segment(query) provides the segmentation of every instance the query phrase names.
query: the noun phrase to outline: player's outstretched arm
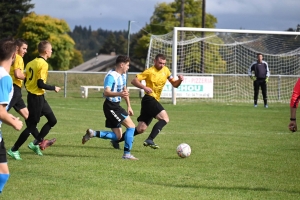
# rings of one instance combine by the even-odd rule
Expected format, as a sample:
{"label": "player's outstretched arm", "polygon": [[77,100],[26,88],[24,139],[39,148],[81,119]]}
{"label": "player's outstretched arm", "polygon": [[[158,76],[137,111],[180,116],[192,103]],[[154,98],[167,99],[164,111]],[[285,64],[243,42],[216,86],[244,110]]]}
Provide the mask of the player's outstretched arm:
{"label": "player's outstretched arm", "polygon": [[145,93],[149,93],[148,94],[153,92],[151,88],[149,87],[147,87],[143,84],[141,82],[136,76],[131,82],[131,84],[138,88],[143,89]]}
{"label": "player's outstretched arm", "polygon": [[173,87],[178,88],[184,79],[185,78],[181,75],[178,75],[178,79],[176,81],[173,77],[173,79],[169,79],[169,80]]}
{"label": "player's outstretched arm", "polygon": [[109,97],[120,97],[126,99],[124,98],[129,97],[129,93],[128,90],[124,90],[120,92],[115,92],[110,90],[112,89],[110,87],[106,87],[104,90],[104,96]]}

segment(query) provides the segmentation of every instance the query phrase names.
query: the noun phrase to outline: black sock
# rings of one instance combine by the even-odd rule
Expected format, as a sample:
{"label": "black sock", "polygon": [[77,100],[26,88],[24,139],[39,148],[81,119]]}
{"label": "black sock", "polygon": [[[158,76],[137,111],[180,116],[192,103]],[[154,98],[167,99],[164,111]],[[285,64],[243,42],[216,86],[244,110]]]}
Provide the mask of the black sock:
{"label": "black sock", "polygon": [[[122,134],[122,138],[118,141],[116,142],[120,143],[118,142],[123,142],[125,139],[124,140],[126,131]],[[135,129],[134,134],[134,136],[139,135],[137,134],[141,134],[137,132],[137,129]]]}
{"label": "black sock", "polygon": [[153,127],[153,128],[148,138],[150,140],[154,140],[155,138],[167,123],[165,120],[159,120]]}
{"label": "black sock", "polygon": [[22,132],[17,140],[14,145],[11,149],[13,151],[17,151],[24,143],[30,135],[30,131],[27,127],[26,130],[25,128],[23,132]]}
{"label": "black sock", "polygon": [[35,140],[34,144],[36,145],[40,143],[42,140],[43,142],[43,140],[49,132],[52,127],[51,126],[49,122],[47,122],[42,128],[38,136],[38,139],[41,141]]}

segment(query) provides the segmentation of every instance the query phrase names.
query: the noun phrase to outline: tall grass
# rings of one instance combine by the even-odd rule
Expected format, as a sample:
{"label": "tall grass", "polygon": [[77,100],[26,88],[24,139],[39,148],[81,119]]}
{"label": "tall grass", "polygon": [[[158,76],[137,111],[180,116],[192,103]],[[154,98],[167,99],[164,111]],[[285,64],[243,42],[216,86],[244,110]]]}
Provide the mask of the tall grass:
{"label": "tall grass", "polygon": [[[77,97],[62,98],[61,94],[48,92],[46,97],[57,117],[58,123],[49,133],[48,138],[56,137],[57,141],[53,146],[43,151],[44,156],[38,156],[28,149],[27,145],[33,138],[31,137],[20,149],[22,161],[18,161],[8,158],[11,176],[0,198],[7,199],[111,199],[157,200],[190,199],[300,199],[300,133],[290,133],[287,128],[289,120],[289,105],[280,103],[270,104],[267,110],[260,103],[258,108],[253,108],[252,104],[236,103],[231,104],[192,100],[178,100],[176,106],[172,105],[170,101],[162,100],[163,105],[169,114],[170,122],[161,132],[155,140],[161,149],[155,150],[141,145],[149,134],[154,122],[145,133],[135,138],[132,153],[140,160],[136,161],[121,160],[123,150],[116,150],[111,147],[108,140],[93,138],[84,145],[80,143],[87,127],[96,130],[108,130],[104,125],[104,117],[102,111],[103,100],[98,92],[90,94],[88,100]],[[11,148],[20,133],[5,125],[2,129],[6,144],[6,148]],[[183,159],[176,155],[176,146],[183,142],[188,143],[192,149],[192,153],[190,157]],[[133,118],[135,122],[140,110],[140,101],[139,97],[132,97],[132,104],[135,114]],[[46,121],[43,117],[39,127]]]}

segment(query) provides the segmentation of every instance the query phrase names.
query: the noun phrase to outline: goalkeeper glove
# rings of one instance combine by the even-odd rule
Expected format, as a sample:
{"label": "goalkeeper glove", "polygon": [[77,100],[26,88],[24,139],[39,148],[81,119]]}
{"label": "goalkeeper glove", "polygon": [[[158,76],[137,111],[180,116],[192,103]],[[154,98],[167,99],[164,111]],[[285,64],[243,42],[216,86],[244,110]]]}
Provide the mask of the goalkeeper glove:
{"label": "goalkeeper glove", "polygon": [[256,77],[254,76],[250,76],[250,77],[254,82],[256,79]]}
{"label": "goalkeeper glove", "polygon": [[266,83],[268,83],[269,78],[268,76],[265,80]]}

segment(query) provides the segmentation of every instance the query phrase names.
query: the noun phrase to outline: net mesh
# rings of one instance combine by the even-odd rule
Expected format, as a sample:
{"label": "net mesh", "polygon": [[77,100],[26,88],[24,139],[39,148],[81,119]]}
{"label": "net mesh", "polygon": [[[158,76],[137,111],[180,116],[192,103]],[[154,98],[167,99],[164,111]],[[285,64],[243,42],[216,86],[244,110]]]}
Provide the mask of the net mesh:
{"label": "net mesh", "polygon": [[[288,102],[295,82],[300,70],[300,36],[294,35],[265,34],[251,33],[240,33],[212,32],[190,31],[178,31],[177,52],[176,60],[177,64],[177,73],[187,76],[214,76],[214,100],[223,101],[253,101],[253,83],[247,73],[251,64],[256,61],[256,53],[262,53],[264,60],[268,63],[271,76],[268,85],[268,98],[269,102]],[[172,71],[172,58],[173,32],[163,35],[152,35],[148,52],[147,63],[146,67],[150,67],[156,55],[160,53],[167,55],[167,65]],[[261,92],[259,97],[262,102]]]}

